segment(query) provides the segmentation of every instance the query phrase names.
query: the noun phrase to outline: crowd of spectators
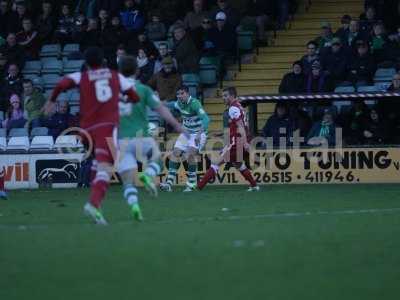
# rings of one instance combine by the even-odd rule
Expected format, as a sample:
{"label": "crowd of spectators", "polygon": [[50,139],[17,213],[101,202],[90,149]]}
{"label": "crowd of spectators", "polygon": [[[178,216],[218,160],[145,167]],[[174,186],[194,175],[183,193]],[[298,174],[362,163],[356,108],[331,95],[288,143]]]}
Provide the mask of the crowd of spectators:
{"label": "crowd of spectators", "polygon": [[0,0],[0,116],[3,120],[0,125],[6,128],[48,126],[56,134],[70,122],[70,117],[60,116],[68,113],[68,103],[60,104],[59,112],[50,117],[42,115],[42,107],[45,100],[43,92],[24,77],[22,72],[26,61],[39,60],[42,46],[46,44],[60,44],[63,48],[65,44],[76,43],[80,44],[80,52],[70,54],[70,59],[80,59],[84,50],[91,46],[99,46],[104,50],[108,65],[112,68],[116,68],[121,55],[130,54],[136,55],[138,67],[136,78],[154,88],[159,94],[161,99],[167,101],[175,99],[176,89],[182,84],[182,73],[198,73],[200,58],[206,56],[217,56],[224,62],[225,57],[236,55],[236,35],[238,30],[254,30],[260,43],[266,40],[266,26],[272,22],[282,29],[297,7],[295,0],[247,0],[245,6],[238,10],[233,0],[69,0],[62,1],[50,0]]}
{"label": "crowd of spectators", "polygon": [[[306,54],[293,64],[292,71],[284,76],[279,87],[279,92],[283,94],[296,93],[294,94],[334,92],[337,87],[354,87],[354,91],[361,87],[374,85],[374,76],[377,69],[382,68],[391,68],[400,69],[400,1],[376,1],[365,1],[365,10],[357,19],[345,14],[341,19],[341,25],[335,33],[328,22],[322,22],[320,35],[306,45]],[[303,145],[316,146],[321,145],[321,136],[332,146],[336,143],[335,129],[340,128],[342,132],[342,142],[346,145],[373,145],[396,144],[400,141],[396,130],[400,124],[400,108],[396,101],[384,101],[368,106],[362,101],[355,101],[351,105],[341,108],[333,103],[329,102],[318,105],[290,105],[284,109],[278,108],[275,113],[267,122],[263,130],[263,136],[278,139],[287,135],[297,129],[301,130],[305,139]],[[400,76],[397,72],[387,90],[392,91],[400,91]],[[278,131],[281,126],[286,129]],[[286,113],[282,114],[283,109]]]}

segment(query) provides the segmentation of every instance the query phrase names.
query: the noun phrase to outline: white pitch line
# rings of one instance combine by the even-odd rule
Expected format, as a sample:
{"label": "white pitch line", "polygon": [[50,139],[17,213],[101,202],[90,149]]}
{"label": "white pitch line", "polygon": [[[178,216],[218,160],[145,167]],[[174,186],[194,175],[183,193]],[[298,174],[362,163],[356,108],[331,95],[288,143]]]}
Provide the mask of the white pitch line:
{"label": "white pitch line", "polygon": [[[400,208],[383,208],[381,209],[359,209],[332,211],[321,211],[291,212],[273,213],[254,215],[240,215],[224,216],[218,215],[214,217],[202,217],[180,218],[165,220],[156,220],[146,221],[141,225],[152,224],[163,224],[186,223],[190,223],[214,221],[229,221],[252,220],[282,218],[295,218],[312,216],[331,215],[355,215],[378,214],[391,214],[400,213]],[[0,230],[16,229],[23,231],[31,229],[46,229],[53,225],[43,224],[28,225],[24,224],[18,225],[14,225],[0,224]],[[111,225],[132,225],[133,222],[124,221],[112,223]],[[93,226],[93,224],[57,224],[60,225],[66,225]]]}

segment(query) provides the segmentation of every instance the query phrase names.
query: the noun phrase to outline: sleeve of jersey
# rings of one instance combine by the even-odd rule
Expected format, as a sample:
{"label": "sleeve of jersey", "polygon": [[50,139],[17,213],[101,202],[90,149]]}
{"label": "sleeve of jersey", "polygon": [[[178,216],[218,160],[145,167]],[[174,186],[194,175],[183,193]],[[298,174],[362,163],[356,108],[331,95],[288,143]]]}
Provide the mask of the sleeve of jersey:
{"label": "sleeve of jersey", "polygon": [[230,119],[236,122],[240,120],[241,114],[241,110],[237,107],[233,106],[229,108],[228,113]]}
{"label": "sleeve of jersey", "polygon": [[135,84],[129,81],[127,78],[120,74],[118,74],[119,78],[121,92],[128,96],[128,98],[130,101],[135,103],[140,101],[140,98],[136,91],[135,86]]}
{"label": "sleeve of jersey", "polygon": [[210,120],[208,115],[203,108],[199,102],[197,109],[197,114],[201,120],[203,129],[206,132],[208,132],[209,124]]}
{"label": "sleeve of jersey", "polygon": [[64,77],[56,86],[53,91],[51,96],[50,99],[51,102],[55,102],[59,94],[60,94],[66,90],[71,89],[79,85],[80,83],[81,77],[81,73],[74,73]]}
{"label": "sleeve of jersey", "polygon": [[147,95],[147,102],[149,106],[151,109],[155,109],[161,105],[161,101],[159,97],[154,92],[152,89],[148,88]]}

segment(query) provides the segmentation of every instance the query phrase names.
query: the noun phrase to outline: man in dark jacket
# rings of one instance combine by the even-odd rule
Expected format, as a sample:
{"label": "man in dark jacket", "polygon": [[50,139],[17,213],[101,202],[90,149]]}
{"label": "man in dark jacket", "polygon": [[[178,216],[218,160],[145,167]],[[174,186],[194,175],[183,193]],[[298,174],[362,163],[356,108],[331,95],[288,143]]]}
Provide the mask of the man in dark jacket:
{"label": "man in dark jacket", "polygon": [[292,72],[286,74],[283,78],[280,84],[279,89],[279,93],[281,94],[298,93],[302,93],[306,90],[304,90],[305,81],[305,77],[302,71],[302,66],[300,61],[297,61],[293,63],[293,68]]}
{"label": "man in dark jacket", "polygon": [[49,134],[55,139],[67,128],[75,126],[76,120],[74,116],[70,114],[68,102],[63,101],[59,103],[58,110],[56,113],[46,118],[41,119],[41,125],[49,128]]}
{"label": "man in dark jacket", "polygon": [[25,63],[25,56],[23,48],[19,45],[18,46],[16,36],[14,33],[10,33],[7,37],[7,44],[5,48],[7,60],[10,62],[16,63],[20,69],[22,69]]}
{"label": "man in dark jacket", "polygon": [[196,47],[194,43],[187,33],[183,27],[177,26],[174,30],[175,43],[173,52],[178,63],[178,70],[181,74],[186,73],[198,73],[199,64],[198,66],[199,58],[198,53]]}
{"label": "man in dark jacket", "polygon": [[[271,144],[271,140],[268,140],[272,138],[272,142],[273,148],[279,148],[288,146],[291,143],[290,138],[292,137],[295,125],[293,120],[289,117],[288,109],[286,105],[282,103],[278,103],[275,109],[275,113],[267,120],[266,124],[263,129],[263,137],[267,138],[267,148]],[[280,146],[280,141],[281,137],[285,139],[286,143]]]}
{"label": "man in dark jacket", "polygon": [[234,54],[236,47],[235,48],[236,42],[236,33],[233,27],[226,22],[226,16],[224,12],[219,12],[216,16],[216,27],[213,28],[210,33],[210,38],[212,42],[215,46],[216,52],[222,55]]}
{"label": "man in dark jacket", "polygon": [[369,48],[368,44],[361,40],[357,42],[357,51],[356,55],[352,58],[351,63],[349,69],[350,71],[348,80],[352,82],[355,85],[369,85],[373,83],[373,77],[376,70],[376,64],[373,57],[369,52]]}

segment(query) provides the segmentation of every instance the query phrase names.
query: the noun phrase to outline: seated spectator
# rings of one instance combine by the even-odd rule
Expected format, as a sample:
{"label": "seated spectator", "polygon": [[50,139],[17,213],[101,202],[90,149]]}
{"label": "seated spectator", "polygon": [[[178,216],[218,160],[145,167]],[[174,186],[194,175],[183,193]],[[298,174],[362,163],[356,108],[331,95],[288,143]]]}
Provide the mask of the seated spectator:
{"label": "seated spectator", "polygon": [[38,33],[33,27],[32,20],[27,18],[26,17],[23,21],[23,31],[20,31],[16,36],[18,44],[23,47],[25,54],[25,58],[28,60],[35,60],[38,58],[39,54],[40,42],[38,37]]}
{"label": "seated spectator", "polygon": [[8,130],[9,130],[13,128],[22,128],[25,126],[26,120],[24,117],[24,115],[19,96],[15,94],[12,94],[10,98],[10,106],[6,114],[5,119],[2,123],[2,127],[7,129]]}
{"label": "seated spectator", "polygon": [[11,27],[14,32],[18,32],[22,30],[23,30],[22,25],[24,18],[30,18],[30,14],[28,11],[27,6],[25,1],[16,1],[14,2],[15,6],[15,13],[16,11],[15,19],[10,21],[13,23],[13,26]]}
{"label": "seated spectator", "polygon": [[346,74],[351,57],[351,53],[348,52],[347,49],[342,46],[342,41],[336,37],[332,39],[332,46],[326,49],[321,55],[321,64],[323,69],[331,78],[335,86],[346,79]]}
{"label": "seated spectator", "polygon": [[360,30],[368,35],[370,35],[372,32],[374,24],[377,22],[376,17],[376,12],[374,7],[372,6],[370,6],[366,8],[365,12],[360,15]]}
{"label": "seated spectator", "polygon": [[334,115],[328,108],[324,113],[321,121],[315,122],[310,131],[307,137],[307,145],[317,147],[323,146],[327,146],[331,147],[336,144],[336,126],[334,120]]}
{"label": "seated spectator", "polygon": [[197,73],[199,68],[199,58],[197,50],[192,40],[183,27],[178,26],[174,28],[174,47],[173,52],[178,64],[178,70],[180,74],[189,73]]}
{"label": "seated spectator", "polygon": [[312,66],[312,70],[308,77],[306,81],[306,93],[318,93],[329,92],[333,91],[334,88],[329,76],[324,73],[321,68],[320,62],[319,61],[315,61]]}
{"label": "seated spectator", "polygon": [[146,83],[151,77],[153,75],[154,69],[154,60],[148,57],[145,51],[145,49],[139,49],[137,57],[137,67],[136,79],[141,81],[142,83]]}
{"label": "seated spectator", "polygon": [[361,40],[357,41],[357,53],[352,59],[350,64],[349,69],[348,81],[352,82],[354,86],[369,85],[373,85],[373,79],[376,69],[376,64],[373,57],[369,52],[369,47],[367,43]]}
{"label": "seated spectator", "polygon": [[311,41],[307,43],[307,54],[302,57],[301,61],[303,68],[303,72],[307,77],[311,72],[311,68],[312,64],[316,61],[319,61],[319,57],[317,53],[317,49],[318,45],[313,41]]}
{"label": "seated spectator", "polygon": [[138,33],[137,38],[136,40],[132,41],[133,42],[128,41],[128,52],[138,53],[139,48],[140,49],[144,49],[149,58],[154,59],[158,56],[158,51],[153,42],[149,41],[146,35],[143,31]]}
{"label": "seated spectator", "polygon": [[380,63],[386,61],[390,59],[387,52],[388,48],[387,46],[389,41],[387,36],[385,30],[383,23],[380,22],[373,25],[373,30],[371,42],[371,51],[374,56],[376,63]]}
{"label": "seated spectator", "polygon": [[357,44],[356,46],[357,41],[361,40],[366,42],[367,40],[368,42],[369,37],[368,35],[360,31],[359,24],[359,22],[355,20],[351,20],[349,27],[349,33],[346,41],[344,45],[352,48],[355,53],[357,50]]}
{"label": "seated spectator", "polygon": [[53,11],[53,7],[51,2],[49,0],[45,0],[42,4],[42,10],[36,21],[39,41],[43,44],[46,43],[50,43],[52,40],[54,28],[57,21],[55,14]]}
{"label": "seated spectator", "polygon": [[97,19],[91,18],[93,19],[88,19],[88,25],[85,31],[81,32],[79,35],[75,35],[75,37],[79,43],[83,51],[88,48],[92,46],[101,46],[101,32],[98,27],[98,23]]}
{"label": "seated spectator", "polygon": [[368,117],[363,125],[361,130],[362,136],[358,139],[360,139],[361,144],[367,145],[382,145],[387,143],[388,139],[387,135],[389,131],[388,123],[380,117],[376,108],[370,110]]}
{"label": "seated spectator", "polygon": [[103,41],[105,49],[105,54],[108,60],[111,60],[111,58],[117,50],[118,46],[122,44],[126,39],[127,38],[127,34],[125,29],[121,24],[119,16],[113,16],[111,19],[111,24],[103,35]]}
{"label": "seated spectator", "polygon": [[347,15],[344,15],[341,19],[341,27],[335,32],[334,36],[335,36],[341,39],[342,44],[347,45],[348,39],[349,34],[350,30],[349,28],[351,20],[352,20],[351,16]]}
{"label": "seated spectator", "polygon": [[108,64],[111,69],[115,69],[116,70],[118,69],[118,65],[121,58],[122,57],[127,55],[127,52],[124,46],[125,45],[121,45],[123,44],[119,45],[116,51],[114,56]]}
{"label": "seated spectator", "polygon": [[8,33],[12,30],[16,30],[12,27],[11,20],[15,18],[15,14],[14,12],[10,10],[9,2],[6,0],[1,0],[0,3],[0,36],[6,37]]}
{"label": "seated spectator", "polygon": [[246,11],[245,13],[246,17],[251,18],[252,22],[254,23],[256,27],[257,37],[259,41],[263,41],[266,39],[265,28],[267,22],[269,18],[268,15],[268,6],[271,5],[267,2],[269,1],[260,0],[247,0],[246,7]]}
{"label": "seated spectator", "polygon": [[98,27],[101,33],[103,34],[107,32],[111,22],[110,23],[108,11],[104,9],[101,9],[99,12],[98,16],[99,22]]}
{"label": "seated spectator", "polygon": [[158,48],[159,55],[155,61],[154,70],[154,74],[155,74],[161,71],[163,67],[163,59],[167,57],[171,58],[173,62],[173,67],[174,65],[175,70],[177,70],[177,63],[176,59],[171,57],[168,50],[168,44],[166,43],[161,43]]}
{"label": "seated spectator", "polygon": [[[400,104],[397,98],[393,99],[384,101],[378,101],[378,110],[382,116],[384,116],[386,121],[388,121],[390,125],[389,127],[391,128],[395,128],[400,118]],[[400,92],[400,74],[396,73],[393,77],[391,85],[388,87],[387,91],[390,92]]]}
{"label": "seated spectator", "polygon": [[39,127],[41,126],[40,118],[42,117],[42,110],[46,101],[46,100],[42,93],[33,87],[32,81],[28,79],[23,81],[23,86],[24,108],[24,115],[28,122],[27,124],[30,128]]}
{"label": "seated spectator", "polygon": [[191,35],[196,46],[196,47],[203,57],[204,56],[215,56],[216,54],[216,49],[214,44],[212,40],[211,41],[212,33],[213,29],[214,31],[213,22],[209,17],[204,17],[200,27],[194,30],[192,30]]}
{"label": "seated spectator", "polygon": [[368,108],[365,103],[361,100],[352,102],[352,106],[347,116],[345,116],[344,129],[344,134],[346,143],[350,145],[354,145],[361,144],[360,138],[363,134],[363,125],[367,122],[369,113]]}
{"label": "seated spectator", "polygon": [[158,92],[160,99],[164,101],[171,101],[176,99],[176,93],[182,82],[181,75],[179,74],[174,66],[174,63],[171,57],[165,57],[162,62],[162,67],[161,71],[157,73],[152,76],[148,83],[154,90]]}
{"label": "seated spectator", "polygon": [[3,84],[6,97],[10,97],[13,94],[21,95],[22,91],[22,84],[23,78],[17,65],[13,63],[12,63],[8,66],[8,70],[5,78]]}
{"label": "seated spectator", "polygon": [[143,14],[140,10],[140,7],[132,0],[125,0],[124,3],[124,10],[120,13],[122,24],[128,32],[131,32],[136,33],[141,31],[144,29],[145,19]]}
{"label": "seated spectator", "polygon": [[151,20],[145,27],[145,33],[149,41],[161,41],[166,39],[167,30],[165,25],[160,21],[160,17],[158,13],[159,12],[153,12],[152,15]]}
{"label": "seated spectator", "polygon": [[303,93],[305,92],[304,88],[305,84],[305,77],[302,71],[302,66],[300,61],[297,61],[293,63],[293,65],[292,72],[286,74],[283,78],[280,84],[279,89],[279,93],[282,94],[299,93]]}
{"label": "seated spectator", "polygon": [[323,48],[332,46],[331,45],[331,42],[333,38],[333,35],[331,25],[329,22],[322,22],[321,25],[321,30],[322,28],[321,34],[315,41],[318,46],[318,49],[321,51]]}
{"label": "seated spectator", "polygon": [[[290,138],[292,137],[294,129],[294,121],[290,117],[289,113],[288,108],[284,103],[277,103],[276,105],[274,114],[268,119],[262,131],[263,137],[267,138],[272,138],[273,148],[283,148],[291,144]],[[282,146],[280,143],[282,138],[287,142]],[[267,147],[269,142],[267,141]]]}
{"label": "seated spectator", "polygon": [[204,18],[208,17],[208,12],[204,10],[203,0],[193,0],[193,10],[188,12],[185,16],[184,21],[184,23],[185,27],[192,31],[200,27]]}
{"label": "seated spectator", "polygon": [[22,69],[25,63],[25,56],[24,49],[17,43],[17,39],[15,34],[14,33],[10,33],[7,37],[7,44],[5,48],[6,56],[8,61],[11,62],[16,63],[19,68]]}
{"label": "seated spectator", "polygon": [[62,132],[68,128],[76,126],[76,117],[70,114],[70,110],[68,102],[63,101],[58,103],[58,108],[57,112],[50,116],[41,118],[41,126],[49,128],[49,135],[53,136],[55,140]]}
{"label": "seated spectator", "polygon": [[216,16],[216,26],[210,32],[210,38],[218,54],[224,56],[228,55],[233,55],[236,51],[236,33],[234,28],[226,22],[226,16],[224,12],[219,12]]}
{"label": "seated spectator", "polygon": [[229,0],[217,0],[217,5],[213,10],[211,14],[211,18],[215,19],[218,13],[222,12],[224,13],[226,17],[226,21],[229,25],[235,29],[236,29],[240,22],[240,16],[238,12],[230,5]]}
{"label": "seated spectator", "polygon": [[[75,20],[72,14],[68,5],[62,5],[61,8],[61,15],[58,20],[58,25],[55,31],[55,37],[56,41],[57,41],[63,45],[72,42],[72,37],[73,31],[75,24]],[[76,24],[79,25],[83,25],[81,24]],[[77,23],[79,22],[81,21],[77,21]]]}

